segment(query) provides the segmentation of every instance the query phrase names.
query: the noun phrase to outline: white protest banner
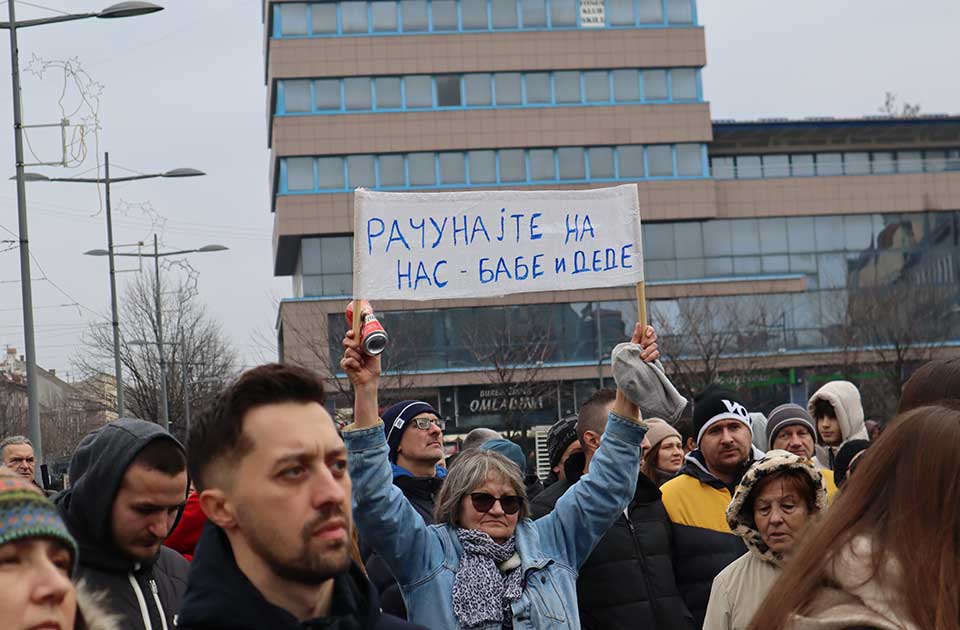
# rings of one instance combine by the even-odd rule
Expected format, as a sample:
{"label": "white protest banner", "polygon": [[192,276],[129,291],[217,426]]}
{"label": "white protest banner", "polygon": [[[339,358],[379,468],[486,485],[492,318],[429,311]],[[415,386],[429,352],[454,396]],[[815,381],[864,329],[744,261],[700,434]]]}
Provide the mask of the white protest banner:
{"label": "white protest banner", "polygon": [[625,286],[643,282],[642,239],[638,196],[635,184],[589,190],[551,191],[481,191],[426,193],[389,193],[357,189],[355,196],[354,269],[354,296],[371,300],[422,300],[487,297],[526,292]]}

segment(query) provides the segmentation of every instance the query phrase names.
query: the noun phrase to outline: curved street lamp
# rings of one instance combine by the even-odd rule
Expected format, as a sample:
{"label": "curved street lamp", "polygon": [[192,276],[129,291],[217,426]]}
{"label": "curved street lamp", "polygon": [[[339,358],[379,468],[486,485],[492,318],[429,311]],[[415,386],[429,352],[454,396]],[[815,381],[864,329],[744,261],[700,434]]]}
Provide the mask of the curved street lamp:
{"label": "curved street lamp", "polygon": [[[37,182],[96,183],[105,185],[105,210],[107,227],[108,254],[114,250],[112,223],[111,184],[155,178],[179,178],[203,176],[205,172],[192,168],[177,168],[160,173],[142,174],[117,177],[110,177],[110,169],[109,152],[104,153],[104,176],[92,178],[74,177],[50,177],[41,173],[26,172],[21,175],[24,181]],[[116,272],[114,258],[110,256],[109,265],[113,338],[115,379],[117,392],[116,404],[118,416],[124,416],[124,391],[120,350],[120,341],[118,299],[116,287]],[[129,2],[122,5],[150,5],[144,2]],[[133,10],[133,7],[125,6],[125,10]]]}
{"label": "curved street lamp", "polygon": [[[25,354],[27,378],[28,420],[28,433],[34,447],[36,459],[43,463],[42,438],[39,409],[38,377],[37,373],[30,262],[29,241],[25,190],[22,109],[17,30],[23,28],[89,18],[117,18],[138,16],[159,11],[163,8],[148,2],[132,1],[112,5],[96,13],[68,14],[17,22],[15,10],[15,0],[8,0],[8,21],[0,23],[0,29],[8,29],[10,34],[12,93],[14,124],[17,191],[18,228]],[[37,475],[41,469],[38,465]]]}

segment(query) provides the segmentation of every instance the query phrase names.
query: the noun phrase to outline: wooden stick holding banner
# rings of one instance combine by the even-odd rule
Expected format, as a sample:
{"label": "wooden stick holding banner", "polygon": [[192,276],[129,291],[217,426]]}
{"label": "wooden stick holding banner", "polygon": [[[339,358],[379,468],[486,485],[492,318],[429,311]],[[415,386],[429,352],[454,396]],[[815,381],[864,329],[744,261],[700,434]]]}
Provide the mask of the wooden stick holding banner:
{"label": "wooden stick holding banner", "polygon": [[360,337],[363,318],[362,308],[361,310],[362,300],[358,295],[354,295],[353,302],[352,301],[353,309],[352,325],[353,335],[353,339],[358,342],[361,341]]}
{"label": "wooden stick holding banner", "polygon": [[647,317],[647,312],[645,296],[645,281],[641,281],[636,284],[636,295],[638,311],[638,316],[642,331],[644,331],[648,324]]}

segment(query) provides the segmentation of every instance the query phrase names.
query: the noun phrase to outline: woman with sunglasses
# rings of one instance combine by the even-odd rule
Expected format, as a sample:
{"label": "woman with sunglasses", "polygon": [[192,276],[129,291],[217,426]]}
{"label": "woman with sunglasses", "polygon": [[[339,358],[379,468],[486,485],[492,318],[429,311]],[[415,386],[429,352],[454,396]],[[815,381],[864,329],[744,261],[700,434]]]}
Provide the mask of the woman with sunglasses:
{"label": "woman with sunglasses", "polygon": [[[514,462],[491,450],[465,452],[451,468],[437,502],[435,525],[428,526],[392,482],[384,429],[377,415],[380,358],[362,354],[350,331],[344,340],[345,353],[341,363],[355,390],[355,424],[343,431],[349,454],[349,470],[353,485],[354,514],[360,533],[384,559],[400,585],[407,606],[409,621],[431,628],[499,630],[503,628],[530,629],[579,629],[576,583],[578,569],[598,541],[632,498],[639,470],[640,446],[646,431],[637,408],[619,390],[606,430],[588,474],[559,500],[550,516],[531,522],[522,473]],[[643,333],[644,359],[653,360],[657,354],[655,333],[649,326]],[[631,343],[641,343],[641,329],[637,325]]]}

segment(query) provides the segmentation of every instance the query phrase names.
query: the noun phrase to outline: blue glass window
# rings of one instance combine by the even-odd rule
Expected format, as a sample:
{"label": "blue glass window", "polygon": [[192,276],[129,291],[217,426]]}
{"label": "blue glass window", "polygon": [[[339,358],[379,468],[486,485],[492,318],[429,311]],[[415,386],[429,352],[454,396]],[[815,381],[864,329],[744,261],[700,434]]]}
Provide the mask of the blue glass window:
{"label": "blue glass window", "polygon": [[307,6],[304,4],[279,4],[279,15],[281,22],[280,34],[286,36],[304,36],[308,34],[307,19]]}
{"label": "blue glass window", "polygon": [[489,150],[484,151],[471,151],[467,153],[469,164],[470,183],[474,184],[493,184],[497,182],[496,155],[495,151]]}
{"label": "blue glass window", "polygon": [[476,0],[461,3],[461,17],[464,30],[488,30],[489,26],[488,17],[488,9],[486,0]]}
{"label": "blue glass window", "polygon": [[368,20],[367,5],[366,1],[345,0],[340,2],[341,20],[342,29],[344,33],[367,33],[369,29],[368,26]]}
{"label": "blue glass window", "polygon": [[518,105],[522,103],[522,86],[521,75],[518,73],[497,73],[495,76],[495,87],[496,101],[497,105]]}
{"label": "blue glass window", "polygon": [[469,74],[464,76],[466,95],[466,106],[487,106],[492,105],[493,100],[492,83],[492,76],[489,74]]}
{"label": "blue glass window", "polygon": [[[313,34],[337,34],[337,4],[330,4],[315,4],[311,5],[312,22],[312,30]],[[390,5],[395,7],[394,3],[387,3]]]}
{"label": "blue glass window", "polygon": [[398,5],[394,2],[371,2],[371,9],[374,32],[395,32],[399,30]]}
{"label": "blue glass window", "polygon": [[313,166],[313,158],[286,158],[286,165],[287,189],[292,191],[311,190],[315,189]]}
{"label": "blue glass window", "polygon": [[458,31],[457,4],[456,0],[432,0],[431,8],[432,10],[432,30],[436,32],[439,31]]}
{"label": "blue glass window", "polygon": [[348,192],[359,186],[385,189],[481,186],[514,183],[527,185],[539,182],[633,181],[647,177],[703,177],[702,158],[705,145],[692,143],[677,145],[622,145],[615,147],[584,147],[576,146],[549,148],[424,152],[405,154],[363,154],[339,156],[281,158],[281,194]]}
{"label": "blue glass window", "polygon": [[644,98],[647,100],[668,100],[667,75],[666,70],[647,70],[643,72],[643,80]]}
{"label": "blue glass window", "polygon": [[555,28],[560,27],[576,27],[577,11],[578,7],[577,0],[550,0],[550,8],[551,26]]}
{"label": "blue glass window", "polygon": [[402,0],[400,4],[401,12],[402,28],[404,32],[426,32],[429,28],[429,21],[426,0]]}
{"label": "blue glass window", "polygon": [[310,91],[311,81],[286,81],[284,84],[284,107],[286,112],[307,112],[312,110],[311,95]]}
{"label": "blue glass window", "polygon": [[376,97],[376,107],[379,109],[400,109],[403,105],[402,99],[401,82],[400,78],[392,77],[376,78],[374,82]]}
{"label": "blue glass window", "polygon": [[545,0],[521,0],[522,20],[522,24],[523,28],[543,28],[547,26],[547,13]]}
{"label": "blue glass window", "polygon": [[647,158],[650,177],[668,177],[673,175],[673,153],[671,145],[655,145],[647,147]]}
{"label": "blue glass window", "polygon": [[579,0],[372,0],[341,0],[305,3],[273,2],[273,37],[377,36],[410,33],[430,33],[587,28],[661,28],[671,25],[686,27],[695,23],[695,0],[605,0],[604,6],[597,9],[596,15],[600,20],[586,20],[581,24],[578,19],[580,12]]}
{"label": "blue glass window", "polygon": [[516,0],[491,0],[492,20],[493,29],[515,29],[518,27],[517,4]]}

